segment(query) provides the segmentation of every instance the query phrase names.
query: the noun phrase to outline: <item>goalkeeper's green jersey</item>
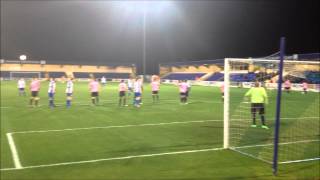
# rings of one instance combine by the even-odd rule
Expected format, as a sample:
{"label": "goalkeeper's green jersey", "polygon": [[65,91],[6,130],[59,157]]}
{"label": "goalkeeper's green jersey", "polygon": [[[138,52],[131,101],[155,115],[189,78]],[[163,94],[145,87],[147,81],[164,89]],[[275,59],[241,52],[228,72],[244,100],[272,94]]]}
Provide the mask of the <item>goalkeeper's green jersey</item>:
{"label": "goalkeeper's green jersey", "polygon": [[263,87],[254,87],[250,89],[245,95],[246,96],[250,96],[250,99],[251,103],[268,103],[268,99],[266,91]]}

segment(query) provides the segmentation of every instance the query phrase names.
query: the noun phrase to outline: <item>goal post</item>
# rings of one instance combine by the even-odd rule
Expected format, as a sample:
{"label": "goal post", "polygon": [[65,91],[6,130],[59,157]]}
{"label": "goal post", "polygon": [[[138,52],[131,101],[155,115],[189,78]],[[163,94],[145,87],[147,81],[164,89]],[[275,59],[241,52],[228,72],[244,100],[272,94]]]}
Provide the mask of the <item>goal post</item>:
{"label": "goal post", "polygon": [[[283,80],[281,83],[282,88],[278,89],[278,84],[281,74],[279,70],[280,61],[273,59],[258,59],[226,58],[224,68],[224,139],[223,147],[240,153],[247,156],[272,164],[283,164],[316,160],[320,160],[320,142],[319,93],[320,91],[318,81],[312,81],[315,79],[309,79],[309,74],[316,73],[320,74],[319,61],[310,61],[288,60],[284,59],[282,76]],[[264,105],[264,113],[258,109],[254,113],[250,99],[244,97],[247,91],[255,85],[257,81],[267,92],[269,103]],[[281,113],[279,112],[279,124],[276,124],[277,104],[281,98]],[[261,128],[262,120],[264,115],[266,126],[270,129],[265,129]],[[275,131],[277,127],[279,139],[276,143]],[[290,83],[289,88],[285,89],[288,85],[284,82],[288,80]],[[277,100],[278,90],[282,92]],[[274,158],[275,152],[277,156],[276,163]],[[257,127],[252,126],[254,121]]]}
{"label": "goal post", "polygon": [[41,72],[31,71],[11,71],[10,74],[10,80],[14,80],[20,78],[29,78],[38,77],[40,80],[41,76]]}
{"label": "goal post", "polygon": [[229,83],[230,85],[229,78],[229,59],[227,58],[225,59],[224,68],[224,129],[223,148],[227,149],[228,147],[229,149],[229,136],[230,138],[229,131],[229,125],[230,121],[229,114]]}

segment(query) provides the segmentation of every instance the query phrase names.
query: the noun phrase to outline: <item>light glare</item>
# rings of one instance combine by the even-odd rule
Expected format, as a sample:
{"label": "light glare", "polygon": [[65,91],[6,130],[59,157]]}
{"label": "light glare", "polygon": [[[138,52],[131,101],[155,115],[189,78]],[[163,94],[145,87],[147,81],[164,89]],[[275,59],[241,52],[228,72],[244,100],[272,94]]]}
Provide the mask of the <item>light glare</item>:
{"label": "light glare", "polygon": [[27,56],[25,55],[20,55],[19,58],[22,62],[23,61],[27,59]]}

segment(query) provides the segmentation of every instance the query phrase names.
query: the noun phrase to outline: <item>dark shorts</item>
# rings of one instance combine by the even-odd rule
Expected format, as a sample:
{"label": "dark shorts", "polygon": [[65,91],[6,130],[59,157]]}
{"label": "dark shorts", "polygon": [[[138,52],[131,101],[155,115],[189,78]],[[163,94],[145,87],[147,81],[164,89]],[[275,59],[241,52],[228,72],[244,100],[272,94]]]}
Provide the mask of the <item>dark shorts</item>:
{"label": "dark shorts", "polygon": [[152,91],[153,96],[154,95],[158,94],[158,91]]}
{"label": "dark shorts", "polygon": [[38,91],[32,91],[31,94],[32,97],[38,97]]}
{"label": "dark shorts", "polygon": [[139,92],[135,92],[134,95],[136,97],[141,97],[141,93]]}
{"label": "dark shorts", "polygon": [[286,90],[290,90],[290,87],[285,87]]}
{"label": "dark shorts", "polygon": [[119,95],[120,97],[124,97],[126,94],[126,92],[124,91],[119,91]]}
{"label": "dark shorts", "polygon": [[191,90],[189,90],[184,94],[188,97],[189,95],[189,91]]}
{"label": "dark shorts", "polygon": [[19,88],[20,91],[24,91],[25,88]]}
{"label": "dark shorts", "polygon": [[221,96],[224,96],[224,92],[223,93],[222,91]]}
{"label": "dark shorts", "polygon": [[98,97],[98,92],[91,92],[91,97]]}
{"label": "dark shorts", "polygon": [[48,93],[48,97],[51,98],[55,97],[54,96],[54,93]]}
{"label": "dark shorts", "polygon": [[66,95],[70,97],[71,95],[72,97],[72,93],[66,93]]}
{"label": "dark shorts", "polygon": [[265,112],[265,108],[263,103],[252,103],[251,106],[251,111],[254,115],[258,110],[259,114],[264,114]]}
{"label": "dark shorts", "polygon": [[180,92],[180,96],[186,96],[186,92]]}

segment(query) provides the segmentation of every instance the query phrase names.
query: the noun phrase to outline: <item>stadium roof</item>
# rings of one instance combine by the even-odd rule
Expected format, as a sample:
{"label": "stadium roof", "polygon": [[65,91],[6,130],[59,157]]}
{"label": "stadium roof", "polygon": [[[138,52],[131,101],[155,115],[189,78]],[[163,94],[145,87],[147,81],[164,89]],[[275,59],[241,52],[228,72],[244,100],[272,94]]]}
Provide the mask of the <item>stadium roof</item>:
{"label": "stadium roof", "polygon": [[[191,65],[199,65],[214,64],[223,65],[224,63],[224,59],[216,59],[212,60],[207,60],[189,61],[185,61],[175,62],[163,63],[159,65],[167,66],[171,66],[178,65],[176,66]],[[307,60],[315,60],[319,61],[320,59],[320,53],[308,53],[304,54],[295,54],[286,56],[285,59],[290,60],[302,60],[300,61]],[[252,57],[255,59],[280,59],[279,52],[278,52],[269,56],[263,57]]]}

